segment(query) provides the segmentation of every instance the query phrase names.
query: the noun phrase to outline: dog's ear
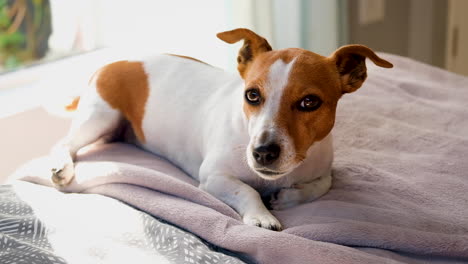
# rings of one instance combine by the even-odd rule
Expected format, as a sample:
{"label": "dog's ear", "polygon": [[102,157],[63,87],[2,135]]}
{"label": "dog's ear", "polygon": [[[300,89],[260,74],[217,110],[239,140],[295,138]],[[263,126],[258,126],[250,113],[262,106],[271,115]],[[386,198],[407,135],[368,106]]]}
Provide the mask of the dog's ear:
{"label": "dog's ear", "polygon": [[252,31],[248,29],[243,28],[240,28],[229,31],[222,32],[217,34],[218,38],[228,43],[232,44],[244,39],[244,44],[240,50],[237,58],[238,66],[238,70],[243,79],[245,77],[249,67],[253,60],[258,54],[272,50],[270,44],[262,37],[258,35]]}
{"label": "dog's ear", "polygon": [[342,86],[342,93],[348,93],[353,92],[361,87],[367,76],[365,60],[367,56],[373,63],[381,67],[390,68],[394,67],[391,63],[379,57],[369,48],[363,45],[347,45],[340,48],[333,53],[330,58],[335,64],[340,75]]}

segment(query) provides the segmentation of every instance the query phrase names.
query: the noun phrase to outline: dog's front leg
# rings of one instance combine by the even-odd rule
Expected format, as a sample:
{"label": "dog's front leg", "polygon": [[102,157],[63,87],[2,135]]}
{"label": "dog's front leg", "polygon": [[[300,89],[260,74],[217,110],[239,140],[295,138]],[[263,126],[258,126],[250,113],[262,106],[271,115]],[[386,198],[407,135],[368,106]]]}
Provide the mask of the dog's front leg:
{"label": "dog's front leg", "polygon": [[330,188],[332,184],[331,172],[310,182],[306,183],[294,184],[289,188],[284,188],[280,189],[278,193],[273,194],[270,203],[272,209],[276,210],[280,210],[284,209],[303,203],[309,202],[314,200],[318,198],[327,193]]}
{"label": "dog's front leg", "polygon": [[200,183],[200,188],[206,191],[235,209],[242,217],[244,223],[278,231],[282,229],[280,222],[270,213],[263,203],[259,194],[256,190],[234,177],[222,174],[209,174],[211,176],[203,177]]}

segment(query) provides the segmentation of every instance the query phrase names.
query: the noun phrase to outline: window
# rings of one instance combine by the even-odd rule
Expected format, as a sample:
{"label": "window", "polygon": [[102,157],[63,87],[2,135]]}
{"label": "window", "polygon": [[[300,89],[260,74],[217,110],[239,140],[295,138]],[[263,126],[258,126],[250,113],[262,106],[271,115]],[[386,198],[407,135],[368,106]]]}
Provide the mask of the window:
{"label": "window", "polygon": [[79,94],[87,83],[93,72],[106,63],[120,59],[131,59],[151,54],[172,53],[195,57],[215,66],[235,70],[235,48],[217,39],[215,33],[232,28],[230,9],[233,1],[205,0],[198,1],[184,0],[136,0],[132,1],[120,0],[86,0],[74,1],[52,0],[0,0],[0,116],[5,116],[38,105],[50,105],[49,101],[60,101],[61,97]]}
{"label": "window", "polygon": [[215,33],[226,29],[230,17],[227,13],[227,1],[208,0],[200,1],[187,1],[179,0],[171,1],[157,0],[153,1],[143,0],[128,1],[120,0],[86,0],[74,1],[52,0],[0,0],[0,73],[32,65],[102,48],[117,47],[131,47],[135,49],[157,52],[187,53],[186,55],[196,56],[200,55],[217,64],[224,64],[220,56],[215,56],[213,48],[207,49],[206,40],[215,40]]}

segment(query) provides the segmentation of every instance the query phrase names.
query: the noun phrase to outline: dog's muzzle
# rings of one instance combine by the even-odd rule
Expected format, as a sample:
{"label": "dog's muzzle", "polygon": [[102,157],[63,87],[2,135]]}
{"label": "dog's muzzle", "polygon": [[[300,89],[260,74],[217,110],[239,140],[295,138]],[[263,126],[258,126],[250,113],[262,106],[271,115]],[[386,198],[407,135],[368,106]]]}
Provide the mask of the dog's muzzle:
{"label": "dog's muzzle", "polygon": [[262,178],[269,180],[277,179],[283,176],[289,172],[288,160],[284,160],[289,157],[288,153],[287,144],[285,144],[285,140],[278,129],[268,128],[263,128],[260,132],[255,134],[252,138],[248,148],[248,162],[251,169],[256,172],[256,174]]}
{"label": "dog's muzzle", "polygon": [[252,154],[253,159],[256,163],[253,168],[259,176],[265,179],[269,179],[271,180],[276,179],[284,175],[286,173],[278,170],[278,164],[281,153],[281,148],[279,144],[275,143],[268,143],[270,144],[261,145],[253,149]]}

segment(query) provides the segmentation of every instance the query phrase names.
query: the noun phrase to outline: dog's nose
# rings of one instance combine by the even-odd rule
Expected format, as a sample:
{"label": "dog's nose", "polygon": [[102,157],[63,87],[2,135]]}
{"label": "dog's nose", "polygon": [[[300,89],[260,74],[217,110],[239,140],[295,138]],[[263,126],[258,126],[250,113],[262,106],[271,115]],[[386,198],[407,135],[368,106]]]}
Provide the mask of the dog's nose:
{"label": "dog's nose", "polygon": [[253,154],[254,159],[260,164],[265,166],[266,165],[272,164],[274,161],[278,159],[281,149],[279,145],[274,143],[272,144],[266,145],[262,145],[254,149]]}

